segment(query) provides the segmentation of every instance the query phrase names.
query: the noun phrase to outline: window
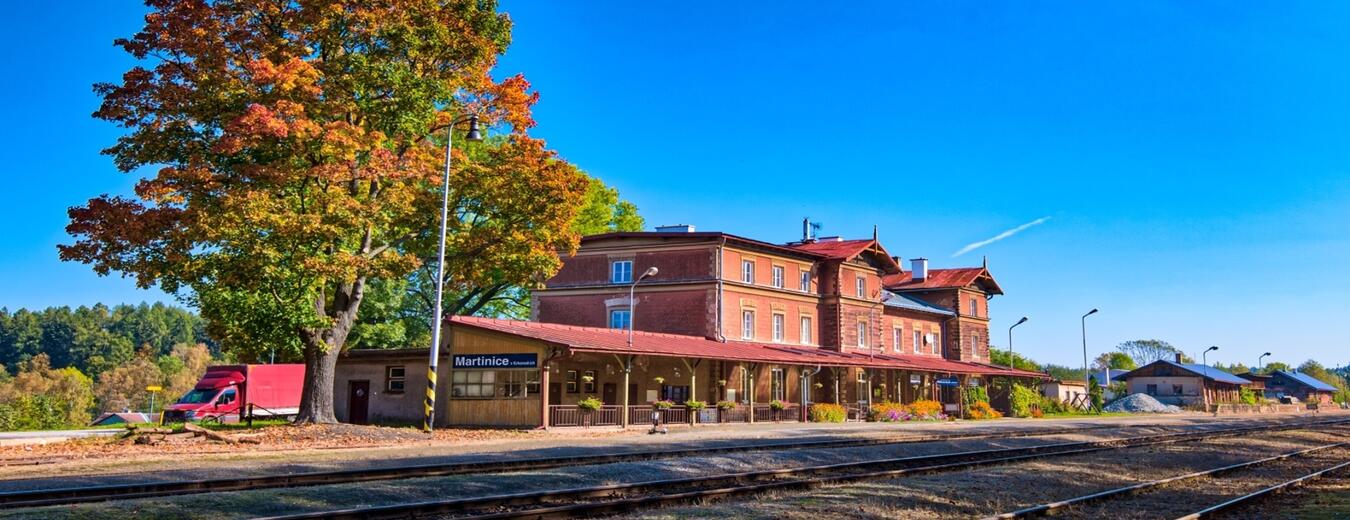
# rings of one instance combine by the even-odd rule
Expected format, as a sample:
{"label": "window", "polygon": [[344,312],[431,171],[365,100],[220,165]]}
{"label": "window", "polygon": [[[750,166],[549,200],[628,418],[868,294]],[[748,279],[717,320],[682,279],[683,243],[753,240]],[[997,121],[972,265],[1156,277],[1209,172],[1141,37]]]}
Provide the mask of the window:
{"label": "window", "polygon": [[753,260],[742,260],[742,281],[746,283],[753,284],[755,281],[755,264]]}
{"label": "window", "polygon": [[856,394],[858,402],[868,401],[868,379],[865,370],[859,370],[856,382]]}
{"label": "window", "polygon": [[866,348],[868,345],[868,326],[866,322],[857,322],[857,346],[861,348]]}
{"label": "window", "polygon": [[903,331],[902,327],[893,327],[893,351],[897,353],[901,353],[903,345],[902,344],[903,335]]}
{"label": "window", "polygon": [[[456,398],[479,398],[483,399],[502,398],[525,398],[539,393],[539,372],[535,370],[506,370],[502,371],[482,370],[454,370],[451,376],[451,395]],[[576,371],[568,371],[568,391],[574,391]]]}
{"label": "window", "polygon": [[[583,391],[587,393],[595,393],[596,389],[596,371],[592,370],[587,370],[583,372],[582,384],[583,382]],[[586,380],[588,376],[590,380]]]}
{"label": "window", "polygon": [[977,360],[980,358],[979,343],[979,338],[978,334],[973,334],[971,340],[971,344],[972,358]]}
{"label": "window", "polygon": [[856,289],[856,296],[859,298],[866,298],[866,278],[862,276],[857,276],[855,281]]}
{"label": "window", "polygon": [[632,283],[632,277],[633,262],[629,260],[615,261],[611,263],[611,283]]}
{"label": "window", "polygon": [[1175,384],[1173,386],[1172,384],[1173,394],[1176,395],[1183,395],[1184,389],[1183,390],[1183,385]]}
{"label": "window", "polygon": [[784,401],[786,398],[786,386],[785,371],[779,368],[771,369],[771,399],[774,400]]}
{"label": "window", "polygon": [[970,311],[971,315],[975,316],[979,316],[978,298],[970,298]]}
{"label": "window", "polygon": [[804,316],[800,318],[800,343],[805,344],[812,344],[813,329],[812,324],[812,318],[809,316]]}
{"label": "window", "polygon": [[236,390],[233,388],[229,388],[222,392],[216,402],[217,405],[229,404],[234,402],[236,397]]}
{"label": "window", "polygon": [[390,393],[403,393],[405,389],[406,375],[406,370],[404,366],[388,366],[386,369],[386,391]]}
{"label": "window", "polygon": [[771,271],[772,275],[772,286],[778,288],[783,288],[785,285],[785,268],[781,266],[773,266]]}
{"label": "window", "polygon": [[754,339],[755,318],[755,314],[753,310],[744,310],[742,314],[742,339]]}
{"label": "window", "polygon": [[626,329],[630,327],[631,323],[631,310],[627,309],[615,309],[610,311],[609,322],[610,328],[617,329]]}
{"label": "window", "polygon": [[929,347],[930,353],[934,354],[938,354],[938,348],[935,334],[929,333],[924,335],[923,340],[925,345]]}
{"label": "window", "polygon": [[1146,393],[1151,396],[1155,396],[1158,395],[1158,388],[1156,384],[1146,384]]}
{"label": "window", "polygon": [[772,314],[772,339],[776,342],[780,342],[784,340],[785,328],[785,315],[781,314]]}
{"label": "window", "polygon": [[579,384],[578,386],[579,378],[577,370],[567,370],[565,375],[566,387],[566,393],[578,393],[579,389]]}
{"label": "window", "polygon": [[920,332],[917,327],[912,330],[912,347],[915,354],[921,353],[921,343],[920,336],[921,332]]}
{"label": "window", "polygon": [[801,270],[800,273],[799,287],[800,291],[805,292],[809,292],[810,290],[811,273],[807,270]]}

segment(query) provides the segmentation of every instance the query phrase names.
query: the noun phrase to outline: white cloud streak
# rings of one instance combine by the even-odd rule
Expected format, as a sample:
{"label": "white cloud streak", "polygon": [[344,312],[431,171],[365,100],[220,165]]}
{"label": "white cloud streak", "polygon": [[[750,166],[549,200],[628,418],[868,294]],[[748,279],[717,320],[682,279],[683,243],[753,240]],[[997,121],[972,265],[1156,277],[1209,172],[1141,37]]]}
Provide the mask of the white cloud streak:
{"label": "white cloud streak", "polygon": [[974,250],[1011,237],[1025,230],[1048,221],[1052,217],[1046,216],[1023,224],[1011,229],[1002,232],[995,236],[988,239],[969,244],[952,254],[953,259]]}

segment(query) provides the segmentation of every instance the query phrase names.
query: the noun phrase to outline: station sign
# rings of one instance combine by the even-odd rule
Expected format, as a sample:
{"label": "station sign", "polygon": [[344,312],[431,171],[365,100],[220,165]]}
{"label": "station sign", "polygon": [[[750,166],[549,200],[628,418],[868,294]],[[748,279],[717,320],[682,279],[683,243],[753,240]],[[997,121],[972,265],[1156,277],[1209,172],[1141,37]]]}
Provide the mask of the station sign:
{"label": "station sign", "polygon": [[950,387],[960,386],[958,379],[954,378],[942,378],[936,380],[935,384],[939,386]]}
{"label": "station sign", "polygon": [[531,353],[508,353],[506,354],[457,354],[452,357],[452,368],[459,369],[499,369],[538,368],[538,355]]}

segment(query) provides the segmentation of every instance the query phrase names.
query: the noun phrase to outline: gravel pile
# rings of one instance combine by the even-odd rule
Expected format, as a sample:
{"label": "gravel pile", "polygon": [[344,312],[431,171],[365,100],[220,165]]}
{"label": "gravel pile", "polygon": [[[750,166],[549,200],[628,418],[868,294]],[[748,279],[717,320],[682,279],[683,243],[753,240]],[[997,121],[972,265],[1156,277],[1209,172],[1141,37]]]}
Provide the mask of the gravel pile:
{"label": "gravel pile", "polygon": [[1108,412],[1145,413],[1180,413],[1182,409],[1173,405],[1165,405],[1149,395],[1136,393],[1113,402],[1102,409]]}

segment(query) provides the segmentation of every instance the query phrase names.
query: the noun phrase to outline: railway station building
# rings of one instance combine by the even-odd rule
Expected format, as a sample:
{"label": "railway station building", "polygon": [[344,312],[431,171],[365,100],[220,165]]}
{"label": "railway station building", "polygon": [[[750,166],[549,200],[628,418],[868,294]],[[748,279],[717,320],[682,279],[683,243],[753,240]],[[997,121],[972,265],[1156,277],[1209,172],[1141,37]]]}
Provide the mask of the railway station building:
{"label": "railway station building", "polygon": [[[959,413],[960,386],[987,384],[991,377],[1045,379],[1044,374],[989,365],[989,302],[1003,292],[986,266],[931,270],[925,258],[912,259],[907,269],[875,239],[810,238],[782,245],[678,225],[651,232],[613,233],[584,237],[576,254],[563,257],[561,270],[532,295],[531,320],[450,317],[438,378],[438,423],[469,426],[601,426],[645,423],[654,405],[675,405],[664,413],[669,422],[743,422],[804,419],[810,403],[840,403],[859,418],[872,402],[932,399],[945,403],[951,413]],[[348,352],[339,366],[336,396],[339,419],[387,422],[420,422],[427,348]],[[592,397],[604,404],[586,413],[578,403]],[[704,410],[692,410],[682,404],[692,400],[708,403]]]}

